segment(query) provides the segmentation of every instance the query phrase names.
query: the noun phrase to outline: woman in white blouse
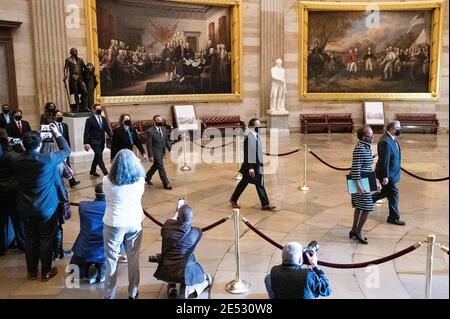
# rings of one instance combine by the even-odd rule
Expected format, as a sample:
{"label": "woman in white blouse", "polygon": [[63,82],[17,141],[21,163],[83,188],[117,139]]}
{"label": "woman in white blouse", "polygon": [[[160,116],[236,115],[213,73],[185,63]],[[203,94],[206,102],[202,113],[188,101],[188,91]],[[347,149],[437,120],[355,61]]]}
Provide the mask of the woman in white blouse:
{"label": "woman in white blouse", "polygon": [[131,300],[137,298],[140,278],[139,265],[139,253],[142,237],[142,222],[144,218],[141,201],[145,186],[145,170],[137,157],[129,149],[125,149],[118,152],[114,160],[109,174],[103,178],[103,190],[105,195],[106,207],[106,211],[103,219],[104,225],[104,245],[106,260],[105,299],[114,299],[116,294],[117,266],[121,243],[123,242],[125,246],[125,250],[128,257],[129,297]]}

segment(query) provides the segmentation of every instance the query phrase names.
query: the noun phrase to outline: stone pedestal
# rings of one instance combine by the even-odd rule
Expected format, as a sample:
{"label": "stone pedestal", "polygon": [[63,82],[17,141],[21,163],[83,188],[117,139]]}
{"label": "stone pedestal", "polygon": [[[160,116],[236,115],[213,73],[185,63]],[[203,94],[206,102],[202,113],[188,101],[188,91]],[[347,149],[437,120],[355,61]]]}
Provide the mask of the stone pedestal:
{"label": "stone pedestal", "polygon": [[[95,153],[91,150],[88,152],[85,151],[83,141],[84,135],[84,131],[86,120],[92,113],[64,113],[64,122],[68,124],[70,143],[71,141],[71,148],[70,161],[72,164],[76,164],[88,162],[92,162]],[[105,147],[103,154],[103,159],[106,160],[110,158],[110,150]]]}
{"label": "stone pedestal", "polygon": [[268,127],[268,131],[269,135],[275,130],[277,130],[278,136],[289,136],[289,125],[288,121],[289,117],[289,112],[287,111],[269,111],[271,110],[267,111]]}

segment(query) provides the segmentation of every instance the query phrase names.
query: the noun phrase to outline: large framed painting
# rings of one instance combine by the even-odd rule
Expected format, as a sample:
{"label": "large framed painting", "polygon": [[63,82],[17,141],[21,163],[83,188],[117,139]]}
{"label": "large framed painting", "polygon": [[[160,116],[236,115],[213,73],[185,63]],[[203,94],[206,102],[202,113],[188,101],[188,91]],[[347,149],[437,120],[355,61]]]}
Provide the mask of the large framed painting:
{"label": "large framed painting", "polygon": [[90,61],[94,61],[99,82],[96,92],[96,100],[103,104],[188,102],[237,101],[242,99],[241,67],[242,59],[240,0],[86,0],[89,55]]}
{"label": "large framed painting", "polygon": [[381,2],[299,2],[299,98],[305,100],[366,100],[370,99],[383,100],[434,100],[438,98],[440,61],[440,53],[442,42],[442,30],[444,18],[443,0],[435,1]]}

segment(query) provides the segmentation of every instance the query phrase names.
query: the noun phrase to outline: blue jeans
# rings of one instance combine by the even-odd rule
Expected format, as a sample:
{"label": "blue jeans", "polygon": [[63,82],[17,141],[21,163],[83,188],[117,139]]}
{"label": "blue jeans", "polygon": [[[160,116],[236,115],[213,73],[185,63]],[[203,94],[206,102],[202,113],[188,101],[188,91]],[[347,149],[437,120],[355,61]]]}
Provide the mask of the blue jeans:
{"label": "blue jeans", "polygon": [[129,282],[128,291],[130,297],[135,297],[138,291],[138,287],[140,279],[139,260],[139,254],[142,237],[142,228],[128,227],[112,227],[104,224],[103,232],[106,263],[105,294],[104,299],[114,299],[116,294],[117,272],[118,257],[122,242],[125,246],[125,250],[128,260],[128,274]]}

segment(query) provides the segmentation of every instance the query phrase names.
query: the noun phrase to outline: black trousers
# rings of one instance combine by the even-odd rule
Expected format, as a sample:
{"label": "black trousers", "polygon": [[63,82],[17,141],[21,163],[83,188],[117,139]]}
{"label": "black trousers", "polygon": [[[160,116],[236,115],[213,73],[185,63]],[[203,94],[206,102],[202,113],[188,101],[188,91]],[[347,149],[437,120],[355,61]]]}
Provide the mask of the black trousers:
{"label": "black trousers", "polygon": [[[0,224],[4,225],[4,231],[8,230],[8,234],[11,230],[7,229],[8,223],[8,218],[11,218],[12,227],[14,232],[14,236],[15,236],[13,245],[15,244],[19,249],[24,250],[25,248],[25,235],[24,226],[22,221],[16,210],[16,205],[15,194],[8,194],[7,200],[0,200],[0,213],[3,217],[1,217],[3,221],[2,223],[0,220]],[[2,231],[0,229],[0,236]],[[2,234],[7,235],[6,232]],[[0,246],[2,245],[0,242]],[[1,252],[1,246],[0,249]]]}
{"label": "black trousers", "polygon": [[29,274],[38,274],[38,267],[39,259],[41,262],[41,274],[45,275],[51,270],[55,236],[58,218],[56,211],[49,220],[45,220],[40,216],[25,217],[24,222],[26,238],[25,255],[26,253],[27,270]]}
{"label": "black trousers", "polygon": [[164,186],[168,186],[169,182],[164,166],[163,157],[157,158],[159,157],[153,157],[153,164],[148,171],[146,175],[146,181],[150,181],[153,176],[157,170],[158,170],[160,178]]}
{"label": "black trousers", "polygon": [[[263,184],[263,176],[260,174],[256,173],[255,180],[255,184],[257,193],[259,197],[261,204],[261,206],[265,206],[269,205],[269,201],[265,188]],[[238,184],[231,198],[232,202],[237,202],[240,196],[247,186],[249,184],[250,180],[244,174],[243,178],[241,180]]]}
{"label": "black trousers", "polygon": [[[387,197],[388,201],[389,213],[389,219],[394,219],[392,220],[398,219],[400,218],[400,214],[398,209],[399,195],[397,186],[390,178],[389,181],[387,185],[382,185],[382,187],[381,191],[372,195],[372,199],[374,203],[379,200]],[[380,184],[381,182],[383,180],[380,180]]]}
{"label": "black trousers", "polygon": [[105,176],[107,172],[103,159],[103,151],[105,147],[104,143],[101,144],[92,144],[90,145],[94,153],[94,158],[92,163],[90,172],[91,174],[95,173],[97,166],[98,165],[102,171]]}

